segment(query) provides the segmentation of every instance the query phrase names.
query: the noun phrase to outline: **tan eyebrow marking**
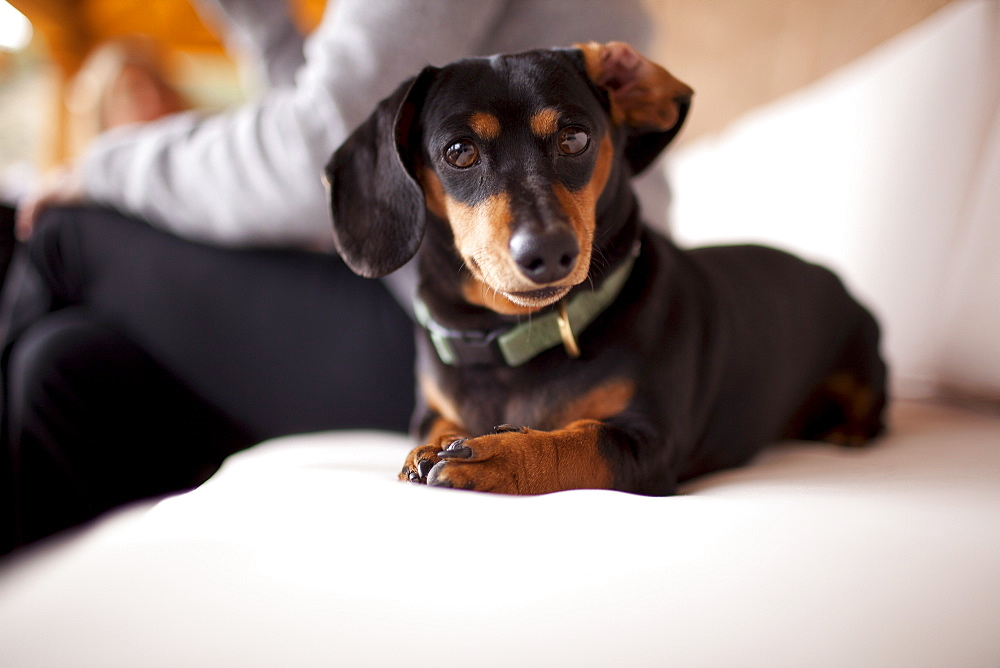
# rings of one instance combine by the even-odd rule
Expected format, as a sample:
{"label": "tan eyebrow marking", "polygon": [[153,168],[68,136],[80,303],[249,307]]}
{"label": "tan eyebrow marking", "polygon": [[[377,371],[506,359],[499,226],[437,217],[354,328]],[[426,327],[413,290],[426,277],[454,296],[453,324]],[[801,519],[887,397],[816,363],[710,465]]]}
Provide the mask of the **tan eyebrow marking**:
{"label": "tan eyebrow marking", "polygon": [[531,130],[537,137],[544,137],[555,133],[558,128],[559,112],[555,109],[550,107],[541,110],[533,115],[530,121]]}
{"label": "tan eyebrow marking", "polygon": [[500,133],[500,123],[498,118],[492,114],[484,112],[474,112],[468,121],[469,125],[472,129],[480,138],[488,140],[496,138]]}

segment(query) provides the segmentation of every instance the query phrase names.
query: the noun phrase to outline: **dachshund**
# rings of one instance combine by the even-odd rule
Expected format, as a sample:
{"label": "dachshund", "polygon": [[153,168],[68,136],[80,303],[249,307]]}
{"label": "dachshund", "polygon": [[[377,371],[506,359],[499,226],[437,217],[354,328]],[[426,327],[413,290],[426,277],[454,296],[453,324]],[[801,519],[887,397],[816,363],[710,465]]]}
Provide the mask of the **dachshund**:
{"label": "dachshund", "polygon": [[748,245],[685,250],[643,224],[630,180],[649,166],[679,132],[690,107],[693,90],[625,43],[616,42],[459,60],[444,67],[428,66],[386,98],[333,155],[326,167],[336,248],[353,272],[371,278],[387,276],[414,258],[419,278],[414,306],[418,344],[417,378],[420,400],[412,423],[421,443],[408,455],[399,477],[412,483],[511,494],[538,494],[580,488],[612,489],[647,495],[668,495],[694,476],[745,464],[767,444],[780,439],[808,439],[859,447],[883,431],[887,370],[879,355],[879,326],[832,272],[775,249]]}

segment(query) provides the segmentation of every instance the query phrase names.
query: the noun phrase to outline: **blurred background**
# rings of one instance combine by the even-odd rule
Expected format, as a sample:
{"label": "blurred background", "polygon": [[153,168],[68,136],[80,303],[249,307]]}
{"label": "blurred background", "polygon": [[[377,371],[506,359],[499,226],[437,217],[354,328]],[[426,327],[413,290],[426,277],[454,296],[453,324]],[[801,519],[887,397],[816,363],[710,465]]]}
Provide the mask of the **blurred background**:
{"label": "blurred background", "polygon": [[[146,37],[170,82],[191,105],[214,110],[240,101],[252,93],[253,82],[246,77],[187,0],[13,0],[0,0],[0,193],[16,194],[35,174],[71,159],[87,141],[87,101],[74,96],[72,82],[94,48],[120,38]],[[289,0],[304,30],[316,25],[323,10],[324,0]]]}
{"label": "blurred background", "polygon": [[[666,165],[674,194],[669,204],[647,206],[646,217],[654,226],[667,226],[682,246],[751,241],[776,246],[833,268],[881,320],[898,395],[926,396],[942,391],[1000,401],[1000,361],[994,343],[1000,335],[1000,274],[995,261],[1000,239],[1000,77],[1000,0],[646,0],[656,31],[651,56],[696,90],[694,110]],[[102,74],[90,55],[97,46],[139,34],[146,36],[129,47],[141,59],[154,60],[167,86],[184,99],[160,99],[159,103],[218,109],[256,95],[254,73],[233,60],[187,0],[0,0],[0,199],[12,201],[51,169],[70,161],[96,132],[95,94],[88,94],[87,73]],[[319,22],[326,0],[289,0],[296,19],[306,32]]]}
{"label": "blurred background", "polygon": [[[243,99],[253,86],[186,0],[0,0],[0,190],[12,197],[39,172],[72,158],[86,139],[87,129],[79,127],[82,101],[73,99],[70,83],[93,48],[114,38],[143,34],[162,47],[162,58],[170,81],[195,107],[219,108]],[[654,57],[696,88],[699,102],[685,134],[687,140],[717,131],[748,110],[809,83],[852,60],[948,4],[947,0],[664,0],[648,0],[658,28]],[[301,25],[307,30],[318,22],[326,0],[290,0]]]}

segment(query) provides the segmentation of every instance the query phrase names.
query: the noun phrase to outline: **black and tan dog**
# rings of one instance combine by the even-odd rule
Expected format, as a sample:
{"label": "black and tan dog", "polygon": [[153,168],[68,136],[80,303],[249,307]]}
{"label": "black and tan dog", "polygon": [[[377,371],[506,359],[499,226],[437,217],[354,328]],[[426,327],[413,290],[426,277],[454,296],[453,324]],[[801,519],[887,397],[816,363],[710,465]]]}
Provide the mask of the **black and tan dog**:
{"label": "black and tan dog", "polygon": [[881,431],[886,370],[878,355],[878,329],[872,317],[849,296],[833,273],[777,251],[749,246],[683,251],[642,225],[630,182],[672,141],[688,111],[692,90],[624,43],[608,43],[459,61],[442,68],[428,67],[388,97],[336,153],[328,166],[337,248],[353,270],[366,277],[386,276],[418,254],[419,381],[423,402],[415,423],[423,444],[408,456],[400,477],[415,483],[527,495],[577,488],[607,488],[664,496],[690,477],[747,462],[763,446],[784,436],[860,445]]}

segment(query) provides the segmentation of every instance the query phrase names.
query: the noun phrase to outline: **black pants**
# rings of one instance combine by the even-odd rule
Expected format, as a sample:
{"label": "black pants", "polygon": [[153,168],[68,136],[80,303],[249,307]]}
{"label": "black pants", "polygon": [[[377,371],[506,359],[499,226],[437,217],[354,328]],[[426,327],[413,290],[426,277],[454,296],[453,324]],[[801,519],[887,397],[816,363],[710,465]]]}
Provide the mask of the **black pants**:
{"label": "black pants", "polygon": [[17,308],[42,315],[16,327],[4,352],[4,436],[12,502],[0,541],[17,545],[79,523],[123,502],[195,486],[213,472],[225,456],[268,437],[316,430],[366,428],[406,431],[413,403],[413,324],[380,282],[356,278],[337,257],[300,251],[228,250],[187,242],[104,209],[66,208],[46,213],[30,243],[27,253],[44,289],[31,292]]}

